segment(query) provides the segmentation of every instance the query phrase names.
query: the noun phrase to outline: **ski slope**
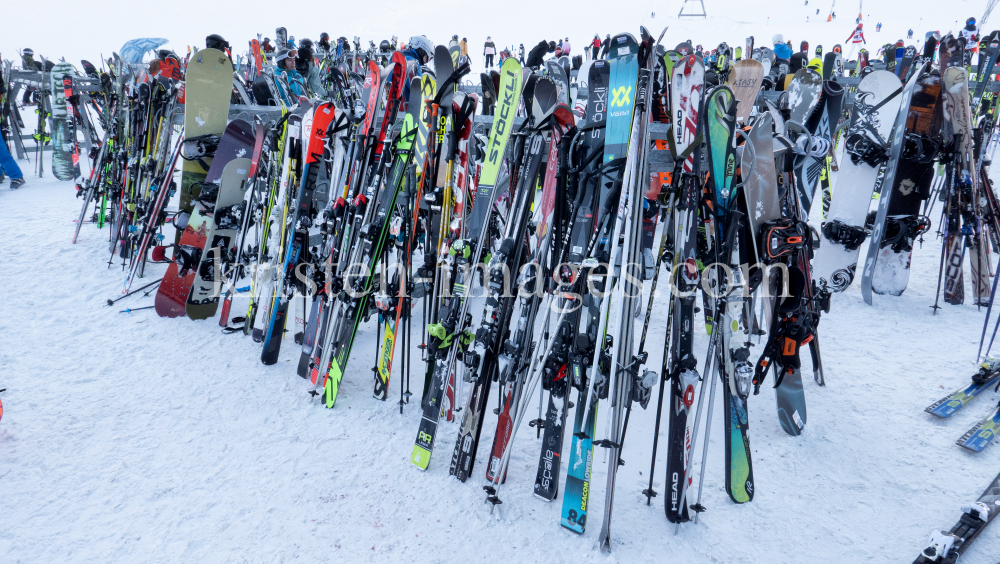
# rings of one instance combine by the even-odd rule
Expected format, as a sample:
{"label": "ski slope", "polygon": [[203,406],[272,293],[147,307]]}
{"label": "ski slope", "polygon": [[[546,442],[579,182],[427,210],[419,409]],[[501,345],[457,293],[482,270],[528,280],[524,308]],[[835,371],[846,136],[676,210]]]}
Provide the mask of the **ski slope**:
{"label": "ski slope", "polygon": [[[709,510],[678,530],[663,517],[666,427],[661,430],[651,507],[640,492],[647,487],[655,408],[633,411],[618,477],[610,557],[596,551],[608,464],[600,451],[595,456],[589,527],[582,538],[558,526],[561,498],[549,505],[531,495],[540,444],[526,425],[518,432],[500,509],[491,516],[481,487],[486,453],[482,448],[473,478],[463,485],[447,475],[457,423],[445,423],[428,472],[419,472],[408,461],[419,418],[420,354],[412,350],[414,401],[398,413],[399,383],[394,374],[387,403],[372,400],[370,367],[374,360],[375,323],[364,325],[335,410],[321,409],[294,372],[299,353],[288,338],[277,366],[261,366],[258,345],[241,335],[221,335],[216,320],[159,319],[152,311],[118,312],[152,305],[152,297],[133,296],[109,308],[124,279],[119,260],[108,265],[107,232],[84,224],[78,245],[69,245],[80,204],[70,183],[31,176],[31,164],[22,161],[29,183],[17,192],[0,186],[0,284],[10,308],[0,319],[0,381],[5,414],[0,423],[0,562],[537,562],[912,562],[933,528],[948,528],[996,473],[1000,445],[973,456],[952,443],[1000,400],[991,390],[943,422],[923,412],[924,407],[969,381],[984,313],[971,305],[947,306],[932,315],[940,247],[932,231],[915,251],[909,287],[901,298],[875,296],[874,306],[865,306],[857,284],[837,296],[819,324],[827,386],[822,389],[805,376],[809,420],[802,437],[789,437],[779,427],[770,382],[748,402],[756,491],[753,503],[735,506],[724,492],[721,401],[715,407],[702,502]],[[620,2],[608,16],[579,8],[532,7],[539,15],[513,17],[492,6],[477,18],[462,17],[468,3],[440,3],[454,14],[433,22],[425,4],[395,4],[385,22],[368,7],[335,19],[345,35],[405,35],[421,30],[440,43],[463,25],[473,47],[490,32],[496,42],[538,41],[560,15],[577,50],[595,32],[585,27],[600,21],[603,34],[637,29],[645,2]],[[252,30],[286,25],[296,38],[319,33],[295,28],[299,13],[276,25],[272,3],[236,13],[206,11],[196,26],[171,13],[129,18],[101,32],[92,13],[63,14],[46,26],[45,50],[30,42],[40,31],[27,24],[0,38],[3,57],[22,46],[94,60],[134,36],[169,36],[176,51],[216,31],[236,45]],[[838,23],[805,23],[799,2],[769,2],[770,27],[758,5],[706,1],[709,20],[646,19],[652,32],[669,23],[668,40],[739,44],[750,33],[761,43],[778,30],[796,45],[804,37],[829,49],[853,28],[853,8],[839,6]],[[935,5],[919,0],[900,13],[898,3],[870,7],[870,27],[882,16],[883,32],[867,34],[870,50],[901,37],[919,19],[960,20],[980,13],[985,1]],[[1000,528],[986,530],[961,561],[966,564],[993,564],[1000,553]],[[649,367],[659,367],[667,312],[661,302],[655,310],[648,339]],[[8,7],[18,21],[35,21],[41,8]],[[496,418],[487,414],[481,445],[491,445]],[[163,266],[151,265],[133,288],[158,278]],[[695,343],[703,367],[707,338],[701,325]],[[110,3],[107,11],[124,15],[125,5]],[[599,417],[599,437],[608,410]]]}

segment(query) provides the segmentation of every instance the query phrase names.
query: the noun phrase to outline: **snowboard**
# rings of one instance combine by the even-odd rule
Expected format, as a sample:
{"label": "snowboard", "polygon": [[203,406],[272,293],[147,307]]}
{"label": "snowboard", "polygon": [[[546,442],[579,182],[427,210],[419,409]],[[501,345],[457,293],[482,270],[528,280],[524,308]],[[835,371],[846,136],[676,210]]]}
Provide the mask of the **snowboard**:
{"label": "snowboard", "polygon": [[[867,304],[872,305],[872,280],[881,247],[881,242],[884,236],[886,220],[890,203],[894,192],[890,190],[879,199],[879,205],[863,270],[861,284],[862,297]],[[906,135],[906,123],[909,112],[900,110],[893,125],[893,132],[883,185],[890,187],[894,185]],[[919,79],[924,75],[926,64],[921,66],[906,84],[900,96],[900,108],[909,108],[913,93]]]}
{"label": "snowboard", "polygon": [[216,280],[216,275],[226,276],[226,268],[230,263],[236,252],[235,243],[242,223],[243,203],[246,194],[250,165],[250,158],[242,157],[231,161],[226,165],[219,183],[219,190],[212,210],[206,241],[206,245],[185,309],[189,319],[207,319],[213,317],[218,307],[223,289],[221,280]]}
{"label": "snowboard", "polygon": [[906,138],[904,152],[898,164],[893,184],[882,191],[881,197],[886,197],[891,189],[890,201],[886,213],[886,220],[877,260],[872,277],[872,291],[878,294],[901,295],[907,286],[914,239],[930,227],[930,220],[920,215],[920,207],[929,194],[934,174],[933,162],[941,141],[942,115],[937,106],[941,93],[941,77],[935,72],[928,72],[921,76],[914,87],[909,107],[900,113],[908,113],[906,120]]}
{"label": "snowboard", "polygon": [[734,71],[730,74],[728,83],[738,101],[737,108],[737,122],[746,123],[755,104],[757,96],[762,86],[762,80],[765,74],[763,66],[760,62],[752,59],[742,59],[735,64]]}
{"label": "snowboard", "polygon": [[871,201],[871,195],[884,161],[880,156],[887,151],[893,121],[899,110],[901,81],[892,73],[887,71],[875,71],[863,78],[858,86],[851,121],[845,137],[845,156],[839,164],[840,170],[826,222],[821,225],[823,240],[816,253],[813,263],[813,276],[822,291],[839,292],[847,288],[854,278],[860,246],[866,238],[864,224]]}
{"label": "snowboard", "polygon": [[[248,159],[251,155],[256,141],[252,125],[243,120],[235,120],[227,126],[206,177],[200,188],[206,192],[200,195],[198,205],[206,206],[207,215],[213,216],[217,211],[237,204],[242,201],[245,188],[242,181],[226,186],[228,193],[225,197],[222,182],[226,177],[227,173],[245,177],[249,171],[249,165],[243,166],[244,173],[238,173],[236,168],[230,170],[229,165],[235,159]],[[188,317],[195,319],[206,319],[213,316],[218,306],[219,297],[214,288],[214,268],[213,263],[215,259],[213,231],[220,222],[220,218],[216,216],[209,224],[209,229],[206,240],[207,248],[200,249],[200,263],[185,307]],[[218,191],[213,197],[209,197],[205,187],[210,184],[218,186]],[[230,217],[222,220],[223,228],[230,231],[234,229],[230,224],[234,218]],[[233,234],[220,239],[228,245],[233,242]],[[237,202],[229,202],[234,198],[238,198]],[[224,213],[229,213],[234,210],[228,209]],[[219,259],[225,262],[224,256]]]}
{"label": "snowboard", "polygon": [[175,220],[176,231],[175,244],[179,242],[193,208],[193,201],[200,193],[199,183],[204,182],[213,157],[202,149],[211,136],[221,136],[226,128],[233,81],[233,69],[231,61],[223,52],[213,49],[202,49],[192,56],[187,65],[184,88],[185,110],[185,147],[184,154],[187,158],[183,163],[180,190],[179,214]]}

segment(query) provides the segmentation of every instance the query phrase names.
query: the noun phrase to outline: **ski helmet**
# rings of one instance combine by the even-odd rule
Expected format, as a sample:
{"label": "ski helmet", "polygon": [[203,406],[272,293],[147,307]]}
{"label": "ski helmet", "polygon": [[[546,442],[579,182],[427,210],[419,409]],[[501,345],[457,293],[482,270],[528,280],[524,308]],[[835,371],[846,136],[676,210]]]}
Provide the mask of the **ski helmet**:
{"label": "ski helmet", "polygon": [[779,44],[784,43],[784,39],[782,34],[778,33],[779,34],[775,34],[772,38],[772,43],[776,45]]}
{"label": "ski helmet", "polygon": [[863,23],[858,23],[857,28],[858,30],[863,29]]}
{"label": "ski helmet", "polygon": [[206,47],[212,49],[225,50],[230,48],[229,43],[221,36],[217,34],[212,34],[206,37]]}
{"label": "ski helmet", "polygon": [[433,58],[434,54],[434,47],[431,41],[424,35],[412,36],[407,43],[408,47],[416,52],[421,58],[426,56],[429,59]]}
{"label": "ski helmet", "polygon": [[293,49],[281,49],[275,54],[274,59],[274,63],[279,63],[288,58],[296,58],[298,54],[297,50]]}
{"label": "ski helmet", "polygon": [[24,56],[33,56],[33,50],[29,48],[25,48],[22,52]]}
{"label": "ski helmet", "polygon": [[320,41],[328,41],[330,36],[329,35],[328,33],[324,32],[320,34]]}
{"label": "ski helmet", "polygon": [[452,40],[456,40],[456,41],[458,40],[458,36],[459,35],[455,34],[452,36]]}
{"label": "ski helmet", "polygon": [[967,19],[966,24],[968,26],[975,26],[976,22],[976,18],[972,17],[971,17]]}
{"label": "ski helmet", "polygon": [[303,38],[299,43],[299,47],[305,49],[313,49],[314,45],[314,44],[311,40],[307,38]]}
{"label": "ski helmet", "polygon": [[387,40],[382,40],[379,45],[379,49],[383,52],[387,52],[391,50],[391,45],[389,41]]}

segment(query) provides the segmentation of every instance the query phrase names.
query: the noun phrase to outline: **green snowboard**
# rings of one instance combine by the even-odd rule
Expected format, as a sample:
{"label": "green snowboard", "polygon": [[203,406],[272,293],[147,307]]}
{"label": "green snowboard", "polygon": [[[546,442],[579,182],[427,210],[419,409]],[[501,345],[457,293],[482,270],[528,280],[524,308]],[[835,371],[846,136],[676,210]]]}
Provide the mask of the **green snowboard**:
{"label": "green snowboard", "polygon": [[[185,80],[185,140],[195,140],[210,135],[221,137],[227,124],[231,93],[233,85],[233,66],[226,54],[214,49],[203,49],[193,55],[187,66]],[[200,184],[205,178],[213,158],[206,156],[199,159],[185,160],[182,169],[182,180],[180,194],[180,214],[176,222],[175,243],[179,243],[181,234],[193,209],[193,201],[200,193]],[[186,143],[184,150],[189,158],[198,155],[198,143]]]}

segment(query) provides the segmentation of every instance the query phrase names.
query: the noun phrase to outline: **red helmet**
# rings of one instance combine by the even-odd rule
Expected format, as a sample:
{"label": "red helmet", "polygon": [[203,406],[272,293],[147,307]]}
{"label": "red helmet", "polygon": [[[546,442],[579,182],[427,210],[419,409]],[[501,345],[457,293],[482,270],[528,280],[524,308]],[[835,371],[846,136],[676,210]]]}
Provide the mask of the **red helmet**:
{"label": "red helmet", "polygon": [[857,29],[862,29],[863,27],[863,23],[858,23]]}

